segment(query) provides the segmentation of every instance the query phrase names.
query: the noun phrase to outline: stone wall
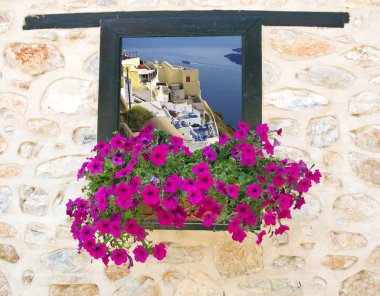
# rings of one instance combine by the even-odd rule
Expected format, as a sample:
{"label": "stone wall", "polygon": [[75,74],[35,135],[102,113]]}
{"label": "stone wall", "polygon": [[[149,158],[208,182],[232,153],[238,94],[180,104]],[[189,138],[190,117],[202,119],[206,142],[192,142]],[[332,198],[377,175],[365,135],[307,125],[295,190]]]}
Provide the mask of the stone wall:
{"label": "stone wall", "polygon": [[[380,290],[380,248],[379,203],[380,167],[380,0],[67,0],[22,0],[16,1],[0,0],[0,158],[0,295],[210,295],[266,295],[345,295],[376,296]],[[64,211],[65,201],[81,192],[74,175],[76,169],[95,142],[96,135],[99,29],[44,30],[22,31],[24,17],[31,14],[128,10],[147,10],[220,9],[330,11],[350,11],[350,22],[343,29],[280,27],[264,27],[263,34],[264,120],[274,127],[284,127],[283,146],[278,153],[293,159],[303,158],[319,167],[324,175],[323,182],[308,195],[307,205],[295,216],[290,233],[279,238],[266,239],[262,247],[257,247],[252,236],[242,244],[234,243],[224,232],[158,231],[152,237],[169,243],[168,259],[160,263],[153,260],[143,265],[137,264],[130,272],[123,267],[105,268],[85,255],[76,255],[75,244],[71,239]]]}

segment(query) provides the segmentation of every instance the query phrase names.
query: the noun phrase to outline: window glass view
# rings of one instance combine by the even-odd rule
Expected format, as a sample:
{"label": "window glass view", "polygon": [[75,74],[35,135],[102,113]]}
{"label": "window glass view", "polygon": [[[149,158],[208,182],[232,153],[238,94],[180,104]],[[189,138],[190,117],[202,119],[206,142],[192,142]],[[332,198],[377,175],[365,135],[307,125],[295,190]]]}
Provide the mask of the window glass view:
{"label": "window glass view", "polygon": [[241,116],[242,110],[241,37],[176,37],[154,38],[123,38],[121,60],[122,70],[120,98],[121,107],[120,124],[125,134],[138,132],[147,122],[169,133],[183,138],[191,149],[198,149],[217,141],[220,133],[232,134]]}

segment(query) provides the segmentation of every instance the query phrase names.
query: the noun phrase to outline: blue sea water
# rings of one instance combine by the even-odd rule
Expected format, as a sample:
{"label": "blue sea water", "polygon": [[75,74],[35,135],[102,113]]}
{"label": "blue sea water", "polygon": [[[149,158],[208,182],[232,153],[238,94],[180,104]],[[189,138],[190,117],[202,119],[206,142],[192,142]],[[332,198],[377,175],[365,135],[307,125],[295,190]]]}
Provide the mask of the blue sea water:
{"label": "blue sea water", "polygon": [[[230,60],[226,55],[234,53],[234,49],[241,47],[241,37],[231,36],[224,37],[166,37],[144,38],[123,38],[122,45],[123,51],[135,53],[143,60],[148,61],[158,60],[159,62],[166,61],[174,65],[178,65],[195,68],[199,69],[201,88],[201,97],[207,101],[211,108],[223,114],[224,121],[229,124],[236,127],[238,122],[242,117],[242,72],[241,65]],[[184,60],[190,61],[190,64],[182,64]]]}

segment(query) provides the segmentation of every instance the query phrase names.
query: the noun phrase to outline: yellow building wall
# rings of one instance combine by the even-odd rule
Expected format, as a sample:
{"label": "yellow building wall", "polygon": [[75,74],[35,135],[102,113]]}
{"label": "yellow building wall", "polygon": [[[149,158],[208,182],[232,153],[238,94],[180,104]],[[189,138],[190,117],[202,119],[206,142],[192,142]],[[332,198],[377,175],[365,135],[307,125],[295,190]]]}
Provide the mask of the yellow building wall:
{"label": "yellow building wall", "polygon": [[[182,69],[182,75],[183,87],[185,91],[185,95],[198,96],[199,98],[201,93],[200,89],[199,72],[197,69],[190,69],[186,68],[188,69]],[[186,78],[190,76],[190,82],[186,82]]]}
{"label": "yellow building wall", "polygon": [[168,84],[169,85],[176,83],[182,84],[182,70],[177,68],[170,67],[168,64],[164,63],[163,63],[161,68],[159,69],[158,73],[158,77],[161,82],[164,82]]}
{"label": "yellow building wall", "polygon": [[126,65],[136,67],[139,65],[140,65],[140,57],[134,57],[136,58],[132,58],[124,60],[122,62],[123,67],[128,66]]}

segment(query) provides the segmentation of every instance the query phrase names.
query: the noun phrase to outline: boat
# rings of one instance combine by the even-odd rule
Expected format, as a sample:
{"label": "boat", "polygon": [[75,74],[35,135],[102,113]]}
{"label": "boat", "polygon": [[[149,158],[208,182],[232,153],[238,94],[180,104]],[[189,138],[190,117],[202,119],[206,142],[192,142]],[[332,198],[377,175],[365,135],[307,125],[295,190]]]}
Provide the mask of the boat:
{"label": "boat", "polygon": [[182,60],[182,63],[185,64],[190,64],[190,61],[186,60]]}

